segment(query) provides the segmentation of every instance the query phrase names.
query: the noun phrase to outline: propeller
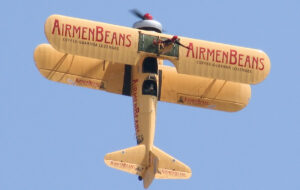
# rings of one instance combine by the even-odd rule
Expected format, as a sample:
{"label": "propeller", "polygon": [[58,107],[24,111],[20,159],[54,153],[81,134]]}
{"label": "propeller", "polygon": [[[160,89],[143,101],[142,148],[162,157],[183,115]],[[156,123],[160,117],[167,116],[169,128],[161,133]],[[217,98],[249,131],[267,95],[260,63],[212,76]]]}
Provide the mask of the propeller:
{"label": "propeller", "polygon": [[152,20],[153,19],[152,15],[151,15],[148,13],[147,13],[143,15],[140,11],[136,9],[134,9],[130,10],[131,13],[137,17],[143,20]]}

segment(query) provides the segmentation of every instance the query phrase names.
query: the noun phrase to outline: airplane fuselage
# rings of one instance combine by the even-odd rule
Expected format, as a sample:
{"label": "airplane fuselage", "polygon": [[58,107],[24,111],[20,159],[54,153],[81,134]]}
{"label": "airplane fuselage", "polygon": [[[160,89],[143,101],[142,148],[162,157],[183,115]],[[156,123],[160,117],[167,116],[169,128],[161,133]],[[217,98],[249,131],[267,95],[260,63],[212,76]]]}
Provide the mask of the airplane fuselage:
{"label": "airplane fuselage", "polygon": [[[152,149],[154,141],[157,102],[159,85],[158,80],[158,61],[156,58],[146,57],[139,61],[137,65],[132,67],[131,95],[132,93],[134,116],[134,121],[137,144],[145,146],[145,155],[144,159],[146,162],[146,169],[144,173],[138,178],[145,179],[145,175],[149,175],[149,170],[153,170],[153,161],[150,153]],[[154,178],[155,173],[151,172]],[[144,183],[145,186],[145,180]]]}
{"label": "airplane fuselage", "polygon": [[134,116],[134,121],[137,143],[138,144],[144,144],[146,148],[146,152],[152,151],[152,145],[153,147],[155,129],[156,115],[156,110],[158,90],[158,76],[157,71],[152,73],[148,72],[145,72],[145,61],[140,61],[138,65],[133,67],[132,72],[131,93],[132,93]]}

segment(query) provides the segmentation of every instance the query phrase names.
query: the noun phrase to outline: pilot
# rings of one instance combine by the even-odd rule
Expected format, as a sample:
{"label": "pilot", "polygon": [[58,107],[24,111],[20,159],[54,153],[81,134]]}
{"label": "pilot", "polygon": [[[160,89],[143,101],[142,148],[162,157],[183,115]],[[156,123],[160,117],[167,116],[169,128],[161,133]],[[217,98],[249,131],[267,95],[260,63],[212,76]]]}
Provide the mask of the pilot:
{"label": "pilot", "polygon": [[144,88],[144,94],[151,95],[156,95],[156,89],[154,83],[151,81],[145,81],[143,88]]}
{"label": "pilot", "polygon": [[176,44],[188,49],[190,48],[184,45],[179,42],[178,36],[174,35],[176,36],[174,36],[170,39],[162,40],[164,41],[158,40],[159,41],[154,40],[153,43],[153,44],[158,46],[159,47],[159,51],[160,55],[162,53],[166,53],[170,51],[171,51],[171,50],[173,46],[173,44]]}

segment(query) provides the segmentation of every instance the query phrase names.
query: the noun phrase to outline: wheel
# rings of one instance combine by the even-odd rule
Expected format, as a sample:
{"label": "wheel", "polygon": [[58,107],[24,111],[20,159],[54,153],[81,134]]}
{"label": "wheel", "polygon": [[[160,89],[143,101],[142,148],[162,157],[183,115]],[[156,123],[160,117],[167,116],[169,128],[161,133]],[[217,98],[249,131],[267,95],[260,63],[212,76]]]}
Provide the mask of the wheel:
{"label": "wheel", "polygon": [[143,180],[142,176],[138,176],[138,180],[141,181]]}

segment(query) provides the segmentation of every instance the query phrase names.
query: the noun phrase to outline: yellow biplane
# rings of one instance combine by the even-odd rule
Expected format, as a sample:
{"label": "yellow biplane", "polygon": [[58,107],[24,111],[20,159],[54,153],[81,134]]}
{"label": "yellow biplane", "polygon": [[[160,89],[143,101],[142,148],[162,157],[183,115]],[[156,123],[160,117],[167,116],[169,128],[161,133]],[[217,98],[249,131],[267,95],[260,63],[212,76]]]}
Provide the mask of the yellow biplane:
{"label": "yellow biplane", "polygon": [[[133,101],[133,111],[137,146],[132,147],[107,154],[104,159],[105,163],[109,166],[138,176],[138,180],[143,180],[144,188],[148,188],[154,178],[163,179],[186,179],[191,177],[192,172],[188,166],[153,145],[154,139],[157,101],[161,101],[222,111],[235,112],[245,108],[251,96],[251,89],[249,84],[256,84],[264,80],[270,71],[270,61],[267,55],[259,50],[194,39],[163,34],[161,24],[153,19],[150,14],[143,15],[137,11],[132,12],[142,19],[134,24],[134,28],[132,28],[58,15],[52,15],[45,22],[45,34],[50,44],[41,44],[35,49],[34,56],[37,67],[42,75],[50,80],[78,86],[101,90],[127,96],[131,96]],[[168,60],[173,63],[175,67],[163,65],[163,60]]]}

